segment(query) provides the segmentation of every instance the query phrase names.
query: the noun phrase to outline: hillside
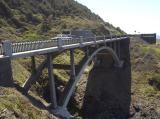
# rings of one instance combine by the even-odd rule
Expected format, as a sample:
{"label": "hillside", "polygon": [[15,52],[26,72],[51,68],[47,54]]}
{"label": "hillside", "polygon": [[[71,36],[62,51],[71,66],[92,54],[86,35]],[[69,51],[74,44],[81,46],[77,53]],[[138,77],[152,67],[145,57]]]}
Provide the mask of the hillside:
{"label": "hillside", "polygon": [[34,102],[34,100],[21,94],[21,93],[14,88],[4,88],[0,87],[0,118],[3,119],[58,119],[52,115],[42,106],[36,107],[36,102]]}
{"label": "hillside", "polygon": [[[73,0],[0,0],[0,42],[3,40],[9,40],[16,41],[29,40],[48,39],[55,36],[56,34],[61,33],[62,30],[67,29],[76,29],[78,28],[89,29],[97,35],[111,34],[120,34],[124,33],[120,28],[116,28],[111,24],[104,21],[97,15],[93,13],[86,7]],[[24,95],[18,91],[14,88],[0,88],[0,118],[7,119],[14,118],[12,119],[18,118],[27,119],[25,118],[38,119],[55,119],[55,117],[48,112],[49,100],[47,71],[45,69],[40,79],[42,80],[32,87],[32,91],[30,91],[29,95]],[[16,84],[22,85],[25,81],[31,74],[30,69],[30,58],[25,58],[23,59],[19,59],[12,62],[13,72],[13,78]],[[56,77],[62,82],[66,82],[68,79],[68,73],[62,70],[55,70]],[[61,55],[55,59],[55,63],[63,63],[65,64],[69,62],[68,52]],[[75,51],[76,57],[76,62],[78,62],[83,55],[83,52],[79,51]],[[43,58],[39,57],[36,59],[39,64]]]}
{"label": "hillside", "polygon": [[112,33],[113,34],[119,34],[124,33],[119,27],[115,28],[114,26],[109,23],[104,22],[99,16],[93,13],[86,7],[73,0],[1,0],[0,3],[0,40],[4,40],[8,39],[15,40],[33,40],[50,38],[61,32],[62,30],[67,29],[71,29],[82,28],[91,29],[95,34],[99,35]]}
{"label": "hillside", "polygon": [[131,119],[159,119],[160,117],[160,99],[159,101],[160,95],[160,50],[160,46],[156,45],[151,45],[144,43],[141,39],[133,38],[132,37],[131,41],[137,41],[135,42],[131,42],[131,53],[132,73],[132,89],[131,93],[132,99],[131,103],[130,116]]}
{"label": "hillside", "polygon": [[[131,53],[132,75],[131,99],[130,112],[129,118],[132,119],[152,119],[150,118],[159,119],[160,117],[160,100],[159,102],[160,94],[160,74],[159,76],[160,70],[160,66],[159,62],[160,58],[160,46],[153,45],[149,45],[145,43],[140,39],[135,40],[133,37],[131,40],[131,50],[130,48]],[[43,99],[43,93],[47,93],[47,86],[44,86],[47,76],[46,72],[45,70],[41,79],[45,79],[39,83],[44,85],[35,84],[39,86],[32,88],[33,92],[31,91],[30,93],[33,97],[24,96],[23,94],[19,93],[16,89],[12,88],[0,88],[0,118],[8,119],[11,118],[27,118],[29,117],[34,119],[38,118],[43,119],[53,119],[55,118],[48,113],[44,107],[45,102]],[[13,67],[13,71],[14,79],[20,86],[24,81],[28,77],[30,73],[27,69],[29,68],[29,58],[25,59],[20,59],[12,63]],[[72,113],[77,117],[79,112],[80,114],[82,110],[81,108],[82,100],[81,96],[83,96],[85,91],[86,80],[89,72],[88,68],[83,77],[84,81],[83,79],[80,83],[76,92],[75,98],[77,102],[76,102],[70,106],[74,109],[71,109]],[[55,62],[68,63],[70,58],[63,54],[56,59]],[[58,79],[67,80],[68,75],[63,71],[56,71],[56,75],[58,76]],[[83,54],[78,54],[77,52],[76,61],[77,63],[78,56],[83,56]],[[105,115],[111,115],[113,116],[111,112],[106,112]],[[43,85],[45,88],[45,90],[42,90]],[[40,93],[42,94],[37,94],[34,92]],[[39,103],[40,100],[43,103]],[[25,110],[24,107],[28,107]],[[36,89],[38,91],[33,91]],[[21,70],[21,72],[18,71]]]}
{"label": "hillside", "polygon": [[[64,29],[74,29],[78,28],[91,29],[96,35],[111,34],[119,34],[124,33],[120,28],[116,28],[109,23],[107,23],[97,15],[93,13],[86,7],[73,0],[0,0],[0,41],[9,39],[13,41],[30,40],[47,39],[53,37]],[[144,44],[142,40],[138,38],[136,42],[131,42],[131,52],[132,74],[132,90],[131,94],[132,98],[130,108],[130,113],[129,118],[134,119],[149,119],[153,118],[157,119],[160,118],[160,74],[159,76],[160,70],[160,46]],[[42,76],[40,77],[40,81],[35,85],[33,85],[29,95],[25,95],[21,93],[15,88],[0,88],[0,118],[5,119],[14,119],[19,118],[24,119],[28,118],[35,119],[55,119],[55,117],[48,112],[49,104],[49,94],[48,81],[47,70],[45,69]],[[13,70],[13,76],[14,80],[18,85],[22,85],[29,76],[31,74],[30,69],[30,58],[25,58],[23,59],[19,59],[12,62]],[[82,101],[81,95],[85,95],[84,94],[85,87],[83,85],[87,83],[82,80],[81,84],[80,89],[77,89],[77,92],[74,98],[78,100],[72,102],[75,104],[70,103],[70,110],[74,116],[79,116],[83,110],[81,107]],[[61,83],[59,88],[63,88],[69,78],[68,72],[61,70],[54,70],[56,77],[56,83]],[[69,52],[65,52],[54,60],[55,63],[69,64]],[[75,50],[75,56],[76,64],[83,57],[84,53],[79,50]],[[88,67],[85,72],[85,75],[81,78],[87,79],[89,73],[92,67]],[[99,118],[104,118],[104,116],[109,115],[113,116],[111,112],[107,112]],[[39,64],[44,57],[36,57],[36,60]],[[118,117],[120,115],[115,115]]]}

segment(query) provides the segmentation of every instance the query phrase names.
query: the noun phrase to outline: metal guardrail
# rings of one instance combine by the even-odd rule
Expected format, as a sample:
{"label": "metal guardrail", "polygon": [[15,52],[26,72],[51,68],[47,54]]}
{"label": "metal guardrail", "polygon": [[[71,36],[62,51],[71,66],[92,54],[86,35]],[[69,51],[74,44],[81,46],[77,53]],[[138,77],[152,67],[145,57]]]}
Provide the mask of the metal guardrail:
{"label": "metal guardrail", "polygon": [[47,40],[45,41],[40,41],[28,42],[16,43],[12,43],[12,53],[15,53],[28,51],[40,49],[52,47],[56,47],[58,45],[57,40]]}
{"label": "metal guardrail", "polygon": [[[81,44],[83,43],[95,41],[95,42],[98,41],[109,39],[111,40],[113,38],[119,38],[122,36],[95,36],[97,37],[79,38],[74,38],[74,39],[70,37],[64,37],[50,40],[38,41],[26,42],[22,42],[12,43],[7,41],[6,44],[4,41],[3,44],[0,44],[0,55],[6,55],[5,51],[6,52],[9,50],[7,49],[11,49],[11,51],[9,51],[9,54],[16,53],[31,51],[36,50],[48,48],[55,47],[61,47],[67,45],[77,44],[77,43]],[[124,37],[128,36],[126,35],[124,36],[122,37]]]}

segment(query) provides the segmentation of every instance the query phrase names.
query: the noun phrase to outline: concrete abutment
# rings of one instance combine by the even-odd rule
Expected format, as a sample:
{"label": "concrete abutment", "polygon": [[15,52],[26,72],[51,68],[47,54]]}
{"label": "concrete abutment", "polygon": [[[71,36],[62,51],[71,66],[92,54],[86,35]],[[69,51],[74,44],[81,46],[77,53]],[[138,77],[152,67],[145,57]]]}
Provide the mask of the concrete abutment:
{"label": "concrete abutment", "polygon": [[13,85],[12,71],[11,66],[11,59],[8,57],[4,58],[0,58],[0,86],[8,87],[12,87]]}

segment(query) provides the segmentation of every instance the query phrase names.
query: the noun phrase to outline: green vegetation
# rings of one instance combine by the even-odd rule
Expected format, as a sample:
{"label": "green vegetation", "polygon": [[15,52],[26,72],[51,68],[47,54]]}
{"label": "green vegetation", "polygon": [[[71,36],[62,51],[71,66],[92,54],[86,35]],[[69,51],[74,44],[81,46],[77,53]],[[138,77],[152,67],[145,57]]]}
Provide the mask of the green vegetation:
{"label": "green vegetation", "polygon": [[151,77],[149,81],[150,85],[152,85],[156,90],[160,90],[160,74],[156,74],[158,73],[155,74]]}
{"label": "green vegetation", "polygon": [[[120,28],[116,28],[112,25],[103,21],[99,16],[93,13],[86,7],[73,0],[0,0],[0,41],[5,40],[19,41],[30,40],[49,39],[57,34],[61,33],[65,29],[76,29],[78,28],[89,29],[97,35],[116,34],[125,34]],[[33,118],[43,119],[47,117],[45,111],[38,109],[32,105],[26,97],[21,95],[16,89],[12,88],[0,88],[0,119],[3,114],[2,114],[4,110],[11,111],[15,117],[16,118]],[[28,79],[31,74],[31,68],[30,58],[24,58],[22,59],[18,59],[12,62],[13,72],[13,78],[16,84],[22,86],[26,79]],[[45,69],[37,84],[33,85],[30,94],[39,98],[37,99],[41,99],[40,97],[45,95],[43,93],[47,90],[48,86],[48,76],[47,69]],[[63,82],[67,82],[69,78],[69,72],[62,70],[54,70],[55,77]],[[55,58],[54,63],[68,64],[70,63],[69,52],[65,52]],[[75,50],[75,64],[78,64],[83,57],[85,53],[80,50]],[[44,57],[36,57],[37,66],[44,60]],[[8,118],[14,118],[14,117],[10,117],[10,115],[4,115]],[[89,68],[85,71],[87,72],[90,70]]]}
{"label": "green vegetation", "polygon": [[18,118],[25,118],[38,119],[36,118],[42,119],[46,118],[46,116],[47,112],[44,111],[34,107],[27,98],[21,95],[16,89],[12,88],[0,88],[0,95],[1,93],[0,102],[0,117],[6,119],[11,118],[9,119]]}
{"label": "green vegetation", "polygon": [[30,74],[29,70],[28,72],[26,68],[21,65],[21,64],[16,61],[13,61],[12,64],[13,76],[14,82],[15,80],[17,84],[22,86],[22,85],[25,81],[25,80],[29,78]]}
{"label": "green vegetation", "polygon": [[114,26],[109,23],[105,23],[99,16],[93,13],[86,7],[73,0],[55,0],[49,1],[51,0],[39,1],[33,0],[24,1],[26,0],[12,1],[7,1],[3,0],[1,1],[0,2],[0,32],[1,30],[0,35],[0,40],[4,40],[8,39],[15,40],[30,40],[47,39],[52,37],[59,33],[64,29],[73,29],[78,28],[91,29],[95,34],[99,35],[112,33],[113,34],[122,34],[124,33],[119,27],[115,28]]}
{"label": "green vegetation", "polygon": [[145,45],[139,45],[139,46],[141,49],[144,55],[146,52],[152,52],[158,57],[160,57],[160,48],[158,47]]}
{"label": "green vegetation", "polygon": [[160,63],[159,65],[160,57],[160,48],[159,46],[146,44],[141,41],[141,39],[137,39],[137,42],[131,42],[131,53],[132,71],[132,105],[139,105],[136,103],[140,103],[141,111],[141,112],[151,116],[151,117],[153,116],[148,113],[153,107],[158,119],[160,116],[159,106],[160,88]]}

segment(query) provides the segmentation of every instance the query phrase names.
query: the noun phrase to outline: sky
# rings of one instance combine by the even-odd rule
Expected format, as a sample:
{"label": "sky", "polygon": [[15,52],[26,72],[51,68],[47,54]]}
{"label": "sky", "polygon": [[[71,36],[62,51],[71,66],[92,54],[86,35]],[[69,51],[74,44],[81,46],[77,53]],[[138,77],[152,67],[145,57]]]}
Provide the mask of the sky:
{"label": "sky", "polygon": [[123,30],[128,33],[137,33],[158,33],[156,34],[160,35],[160,0],[76,0],[80,3],[81,3],[86,6],[94,12],[94,13],[99,15],[103,20],[112,24],[117,27],[119,27]]}

